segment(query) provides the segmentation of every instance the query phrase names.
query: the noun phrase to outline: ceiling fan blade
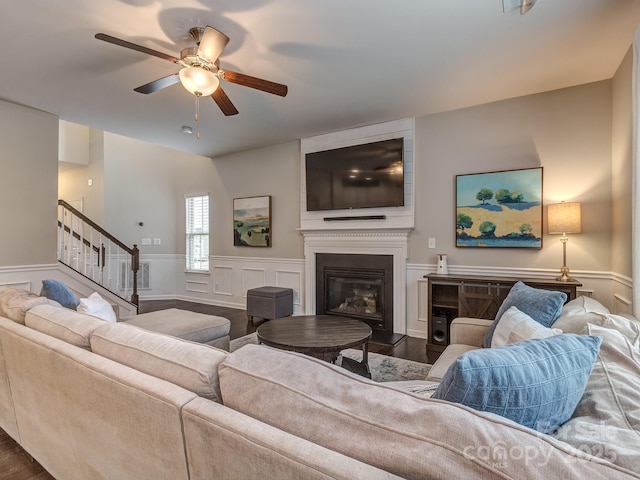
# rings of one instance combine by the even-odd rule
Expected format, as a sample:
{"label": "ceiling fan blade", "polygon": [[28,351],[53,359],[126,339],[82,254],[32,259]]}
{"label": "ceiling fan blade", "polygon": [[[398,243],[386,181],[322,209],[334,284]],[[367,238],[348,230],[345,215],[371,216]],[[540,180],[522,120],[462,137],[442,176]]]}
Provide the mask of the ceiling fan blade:
{"label": "ceiling fan blade", "polygon": [[175,57],[155,50],[120,39],[103,33],[97,33],[94,38],[120,46],[127,48],[173,62],[174,63],[179,63],[179,59]]}
{"label": "ceiling fan blade", "polygon": [[226,35],[210,26],[206,26],[198,47],[197,55],[211,63],[215,63],[218,58],[229,41],[229,39]]}
{"label": "ceiling fan blade", "polygon": [[521,15],[529,11],[535,4],[537,0],[523,0],[521,3],[520,9],[520,13]]}
{"label": "ceiling fan blade", "polygon": [[516,9],[520,9],[520,14],[523,14],[527,12],[533,7],[537,0],[503,0],[503,12],[506,13],[510,12]]}
{"label": "ceiling fan blade", "polygon": [[288,87],[285,85],[273,82],[255,77],[231,71],[224,71],[223,78],[227,81],[266,92],[284,97],[288,94]]}
{"label": "ceiling fan blade", "polygon": [[149,94],[170,86],[180,82],[180,79],[178,73],[176,73],[156,80],[144,85],[138,87],[133,90],[139,93]]}
{"label": "ceiling fan blade", "polygon": [[220,85],[216,90],[211,96],[212,98],[221,110],[225,116],[230,116],[235,115],[239,113]]}

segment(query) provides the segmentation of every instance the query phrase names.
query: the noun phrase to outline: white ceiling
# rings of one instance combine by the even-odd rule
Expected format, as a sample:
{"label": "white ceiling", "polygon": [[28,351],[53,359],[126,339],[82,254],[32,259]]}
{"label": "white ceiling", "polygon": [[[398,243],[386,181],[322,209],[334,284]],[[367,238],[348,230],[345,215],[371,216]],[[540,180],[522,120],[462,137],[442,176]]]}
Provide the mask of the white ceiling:
{"label": "white ceiling", "polygon": [[[366,124],[439,112],[611,78],[628,50],[640,18],[640,0],[540,0],[528,14],[502,13],[502,0],[63,0],[4,1],[0,7],[0,38],[2,65],[0,72],[0,98],[60,115],[61,119],[198,154],[212,156],[269,145]],[[231,39],[220,58],[221,67],[289,85],[289,95],[283,98],[223,81],[224,90],[241,113],[226,118],[211,99],[201,102],[199,128],[193,121],[195,99],[178,84],[149,95],[134,93],[133,88],[178,71],[176,64],[94,39],[95,33],[102,32],[176,56],[182,48],[194,45],[188,34],[189,27],[209,25],[227,34]],[[180,133],[182,124],[201,130],[201,140]]]}

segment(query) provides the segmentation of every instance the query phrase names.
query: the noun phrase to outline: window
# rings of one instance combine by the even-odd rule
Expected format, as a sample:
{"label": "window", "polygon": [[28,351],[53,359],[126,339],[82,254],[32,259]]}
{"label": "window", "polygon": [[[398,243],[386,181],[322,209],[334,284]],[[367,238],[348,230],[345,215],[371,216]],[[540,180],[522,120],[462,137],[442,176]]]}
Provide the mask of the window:
{"label": "window", "polygon": [[186,269],[189,271],[209,271],[209,194],[206,195],[186,197]]}

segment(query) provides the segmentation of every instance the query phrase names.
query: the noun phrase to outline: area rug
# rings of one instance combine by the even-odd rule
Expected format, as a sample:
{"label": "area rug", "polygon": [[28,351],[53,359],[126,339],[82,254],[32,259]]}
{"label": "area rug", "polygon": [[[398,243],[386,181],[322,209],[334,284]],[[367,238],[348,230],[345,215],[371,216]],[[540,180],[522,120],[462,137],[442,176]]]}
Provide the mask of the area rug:
{"label": "area rug", "polygon": [[[431,367],[431,365],[369,352],[369,365],[372,376],[372,380],[379,382],[417,380],[425,380]],[[235,339],[230,342],[230,351],[232,352],[245,345],[250,344],[258,344],[257,335],[253,333],[248,335]],[[355,349],[346,349],[341,352],[341,355],[359,361],[362,359],[362,351]],[[340,358],[337,363],[340,364]]]}

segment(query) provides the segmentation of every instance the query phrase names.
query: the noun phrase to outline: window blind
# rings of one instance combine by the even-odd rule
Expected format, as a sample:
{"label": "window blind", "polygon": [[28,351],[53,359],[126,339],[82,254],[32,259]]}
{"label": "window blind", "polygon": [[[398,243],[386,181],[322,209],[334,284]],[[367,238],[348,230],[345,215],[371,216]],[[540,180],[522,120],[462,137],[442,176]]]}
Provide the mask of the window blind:
{"label": "window blind", "polygon": [[199,195],[186,197],[186,269],[190,271],[209,271],[209,195]]}

